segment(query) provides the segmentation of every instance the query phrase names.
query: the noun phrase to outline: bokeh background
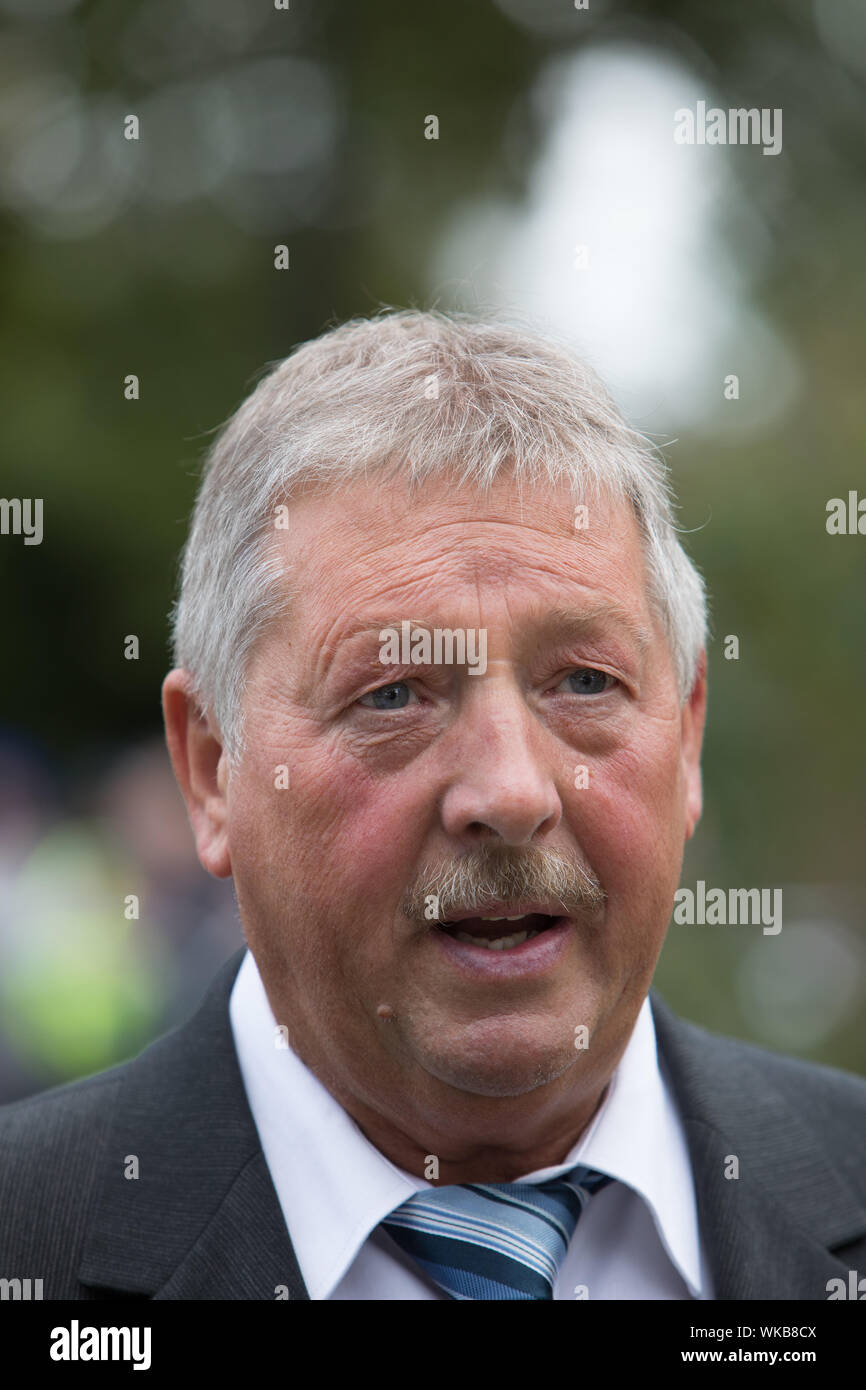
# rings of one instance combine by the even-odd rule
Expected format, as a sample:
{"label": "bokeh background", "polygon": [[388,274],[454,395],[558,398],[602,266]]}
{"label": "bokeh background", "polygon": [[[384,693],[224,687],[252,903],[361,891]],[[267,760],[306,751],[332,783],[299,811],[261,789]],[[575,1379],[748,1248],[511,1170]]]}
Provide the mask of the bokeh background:
{"label": "bokeh background", "polygon": [[[388,305],[511,309],[570,337],[601,372],[634,423],[665,448],[679,495],[685,543],[709,582],[713,608],[704,820],[686,855],[682,885],[783,888],[784,928],[672,926],[655,983],[679,1012],[719,1031],[866,1074],[864,868],[866,537],[827,535],[827,500],[866,487],[866,11],[861,0],[589,0],[444,0],[414,7],[401,0],[291,0],[288,10],[260,0],[0,0],[0,325],[4,496],[45,500],[42,545],[0,535],[3,676],[0,735],[0,1098],[7,1099],[110,1065],[189,1013],[217,967],[242,941],[231,888],[201,871],[162,741],[158,688],[168,664],[168,614],[200,460],[212,434],[271,363],[329,324]],[[783,149],[675,144],[674,111],[706,106],[782,108]],[[274,246],[289,247],[289,270],[274,269]],[[139,116],[140,139],[123,138],[127,115]],[[124,398],[127,375],[140,377],[140,399]],[[739,660],[723,657],[728,634],[739,636]],[[129,894],[140,898],[139,919],[124,915]],[[728,375],[739,377],[739,399],[725,398]]]}

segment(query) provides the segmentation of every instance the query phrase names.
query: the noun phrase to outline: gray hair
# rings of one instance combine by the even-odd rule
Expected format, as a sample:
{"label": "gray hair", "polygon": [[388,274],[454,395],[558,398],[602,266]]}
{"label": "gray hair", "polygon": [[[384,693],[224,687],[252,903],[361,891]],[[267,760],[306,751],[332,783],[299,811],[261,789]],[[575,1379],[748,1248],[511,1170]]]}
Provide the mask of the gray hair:
{"label": "gray hair", "polygon": [[217,720],[230,764],[243,754],[243,698],[248,660],[258,638],[287,605],[287,560],[276,542],[275,511],[304,486],[321,484],[332,491],[372,472],[416,485],[432,475],[456,477],[484,489],[505,469],[532,486],[571,482],[577,502],[604,497],[631,502],[643,535],[649,595],[667,633],[682,704],[693,687],[707,632],[707,600],[702,578],[678,541],[666,465],[650,441],[628,426],[595,373],[565,345],[514,322],[462,313],[386,309],[370,318],[355,318],[302,345],[272,368],[219,431],[208,452],[182,563],[180,593],[172,612],[175,664],[190,671],[197,703]]}

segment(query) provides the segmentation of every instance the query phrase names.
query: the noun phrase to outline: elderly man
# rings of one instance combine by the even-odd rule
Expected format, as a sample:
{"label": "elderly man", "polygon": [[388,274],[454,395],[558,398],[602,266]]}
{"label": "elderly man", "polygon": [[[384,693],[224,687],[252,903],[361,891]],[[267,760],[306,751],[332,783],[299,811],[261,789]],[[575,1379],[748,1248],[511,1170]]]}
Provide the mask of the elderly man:
{"label": "elderly man", "polygon": [[513,325],[410,311],[349,323],[300,348],[265,377],[215,440],[197,503],[175,615],[176,666],[163,687],[168,744],[204,869],[233,879],[246,941],[190,1022],[116,1069],[7,1108],[0,1125],[4,1275],[44,1269],[45,1297],[197,1299],[826,1299],[866,1261],[866,1082],[711,1035],[675,1017],[650,989],[689,839],[701,814],[700,754],[706,696],[704,585],[676,538],[663,464],[622,419],[595,377],[563,348]]}

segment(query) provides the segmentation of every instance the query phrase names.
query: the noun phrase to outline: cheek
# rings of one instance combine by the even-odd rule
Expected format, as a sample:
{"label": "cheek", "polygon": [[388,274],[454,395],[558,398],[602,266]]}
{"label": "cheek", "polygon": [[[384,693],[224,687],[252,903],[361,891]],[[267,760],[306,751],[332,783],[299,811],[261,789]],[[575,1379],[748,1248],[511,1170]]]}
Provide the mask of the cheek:
{"label": "cheek", "polygon": [[646,929],[657,922],[661,931],[667,923],[680,871],[685,833],[684,792],[678,746],[672,737],[661,747],[630,748],[590,766],[590,784],[585,790],[571,792],[572,822],[579,843],[600,876],[611,899],[611,910]]}
{"label": "cheek", "polygon": [[[268,884],[271,903],[280,892],[286,902],[301,903],[323,921],[342,921],[405,889],[405,865],[416,863],[431,812],[418,777],[409,773],[385,778],[367,773],[358,761],[331,747],[326,750],[307,749],[290,760],[274,741],[246,765],[243,784],[233,801],[231,827],[233,860]],[[288,788],[278,789],[274,785],[281,762],[289,764]]]}
{"label": "cheek", "polygon": [[364,775],[354,763],[345,780],[350,786],[348,798],[341,805],[334,833],[341,864],[334,867],[344,883],[351,902],[375,909],[377,902],[393,909],[406,889],[407,877],[418,867],[435,809],[424,789],[423,780],[409,772],[385,778]]}

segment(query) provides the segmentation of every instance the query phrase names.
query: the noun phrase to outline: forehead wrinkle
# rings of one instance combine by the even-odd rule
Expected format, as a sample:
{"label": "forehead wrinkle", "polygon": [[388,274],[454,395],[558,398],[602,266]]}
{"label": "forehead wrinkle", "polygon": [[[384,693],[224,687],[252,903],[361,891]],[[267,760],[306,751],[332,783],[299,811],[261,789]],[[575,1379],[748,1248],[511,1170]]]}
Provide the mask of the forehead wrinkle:
{"label": "forehead wrinkle", "polygon": [[[485,583],[536,587],[546,583],[564,584],[575,580],[576,558],[566,550],[560,554],[541,545],[516,549],[499,547],[494,539],[471,535],[460,539],[459,547],[441,555],[419,554],[411,548],[417,543],[414,538],[403,538],[408,549],[391,553],[394,572],[388,576],[395,591],[429,589],[438,597],[443,587],[464,584],[473,585],[480,603]],[[371,552],[362,556],[355,554],[361,572],[356,575],[354,588],[374,582],[381,586],[382,573],[369,565],[375,554]],[[596,538],[581,538],[579,544],[597,554],[600,547]],[[400,603],[400,598],[384,597],[383,602],[392,606]]]}
{"label": "forehead wrinkle", "polygon": [[[403,524],[417,522],[417,531],[414,535],[407,531],[400,535],[398,542],[413,545],[419,540],[444,529],[460,529],[464,531],[468,527],[499,527],[537,532],[542,535],[559,538],[564,536],[563,527],[551,518],[551,507],[547,505],[538,517],[518,517],[475,515],[471,514],[427,520],[423,514],[427,507],[401,513],[400,519]],[[366,545],[362,536],[364,531],[381,529],[382,522],[378,516],[367,517],[352,515],[348,520],[349,528],[358,538],[354,543],[355,554],[364,557],[372,557],[394,546],[394,536],[387,535],[380,540],[375,533],[368,536]],[[476,539],[487,545],[491,544],[489,538],[462,535],[458,538],[461,544]],[[582,534],[579,538],[582,544],[593,543],[594,537]]]}
{"label": "forehead wrinkle", "polygon": [[[555,570],[559,569],[558,560],[568,560],[568,556],[497,554],[492,564],[489,552],[480,554],[474,541],[481,542],[481,537],[471,537],[465,549],[453,557],[444,574],[435,568],[435,558],[428,556],[421,561],[422,571],[403,576],[395,575],[397,589],[422,587],[430,593],[431,581],[449,590],[464,578],[473,583],[480,605],[485,575],[479,568],[479,560],[484,560],[491,577],[510,586],[517,577],[519,587],[532,583],[527,571],[539,571],[536,580],[566,584],[575,577],[564,573],[551,573],[551,561]],[[367,632],[378,632],[385,628],[399,628],[404,620],[427,629],[454,627],[455,623],[417,613],[428,605],[422,594],[415,608],[415,601],[401,602],[399,597],[380,595],[382,617],[353,616],[345,626],[345,611],[332,618],[320,640],[311,634],[315,667],[331,666],[338,650],[348,641]],[[555,627],[580,632],[599,620],[612,619],[627,631],[643,657],[652,641],[652,634],[630,610],[612,598],[601,598],[586,608],[559,603],[551,607],[537,601],[523,612],[523,619],[549,629]],[[375,580],[380,586],[382,577],[369,572],[356,576],[355,593]],[[339,582],[339,568],[321,577],[325,581]],[[506,520],[498,524],[510,526],[523,524],[516,521]],[[456,523],[441,521],[434,526],[449,526]],[[591,537],[581,536],[580,540],[583,545]],[[509,595],[509,609],[515,595]],[[515,625],[513,621],[508,624],[512,632]],[[442,603],[438,593],[435,602]]]}
{"label": "forehead wrinkle", "polygon": [[[635,641],[642,656],[653,640],[650,631],[617,602],[602,600],[585,609],[561,607],[542,610],[535,605],[523,616],[547,629],[562,629],[577,631],[587,628],[601,619],[610,618],[626,628]],[[400,630],[401,623],[408,621],[412,626],[432,631],[438,628],[460,627],[460,624],[444,623],[441,618],[436,619],[403,613],[396,614],[392,612],[381,617],[357,618],[341,634],[336,643],[370,632],[378,633],[385,628]]]}
{"label": "forehead wrinkle", "polygon": [[[430,577],[441,578],[440,568],[445,557],[450,565],[457,565],[456,577],[479,581],[478,562],[482,561],[490,573],[496,567],[497,577],[508,579],[508,571],[518,567],[545,569],[558,558],[542,546],[542,538],[572,542],[578,541],[580,547],[595,551],[604,545],[600,538],[590,532],[565,534],[560,526],[551,520],[549,507],[540,516],[529,521],[525,518],[463,516],[426,521],[415,513],[419,528],[414,534],[405,532],[396,538],[391,533],[381,538],[376,534],[380,524],[377,519],[356,515],[346,518],[352,539],[351,548],[353,559],[360,567],[381,560],[383,554],[390,554],[395,566],[409,560],[416,567],[409,582],[415,583],[424,578],[424,569],[430,569]],[[479,526],[516,529],[523,533],[523,544],[528,549],[533,540],[538,541],[535,555],[500,547],[496,542],[507,537],[481,536],[466,529]],[[459,528],[461,534],[454,537],[452,553],[444,556],[418,554],[418,545],[436,531]],[[570,544],[560,558],[568,564],[574,563]],[[331,568],[323,580],[339,580],[339,572]],[[370,572],[365,576],[358,576],[356,582],[375,577]]]}

